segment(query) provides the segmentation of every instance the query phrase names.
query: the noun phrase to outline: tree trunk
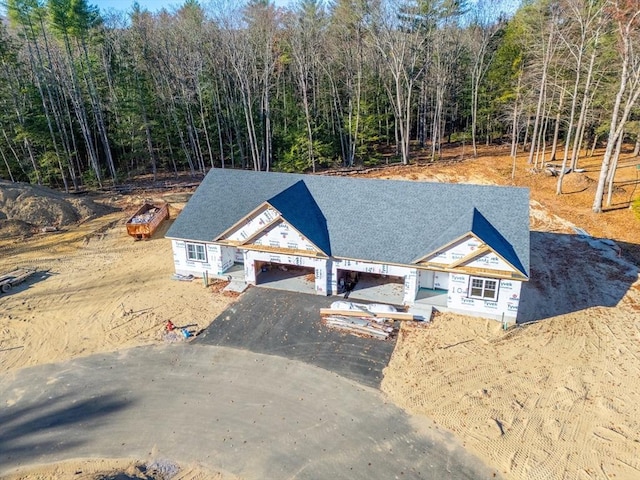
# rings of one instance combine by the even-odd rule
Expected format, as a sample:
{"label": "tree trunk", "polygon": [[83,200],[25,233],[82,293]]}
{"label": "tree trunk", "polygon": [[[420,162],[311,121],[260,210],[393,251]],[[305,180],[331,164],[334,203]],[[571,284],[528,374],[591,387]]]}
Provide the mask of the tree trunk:
{"label": "tree trunk", "polygon": [[[625,25],[619,24],[619,32],[622,45],[622,66],[620,76],[620,85],[616,95],[612,113],[607,144],[599,177],[592,210],[596,213],[601,213],[605,184],[610,172],[612,156],[623,130],[628,117],[640,94],[640,64],[632,63],[636,58],[637,53],[632,49],[631,34],[637,28],[634,24],[640,13],[637,9]],[[631,85],[623,111],[620,113],[622,101],[630,81]]]}
{"label": "tree trunk", "polygon": [[547,88],[547,78],[549,65],[551,60],[553,51],[552,47],[554,39],[555,23],[556,22],[552,21],[547,44],[543,60],[543,65],[542,76],[540,82],[540,88],[533,130],[531,138],[531,143],[528,161],[529,165],[532,163],[540,120],[540,116],[543,108],[544,100]]}
{"label": "tree trunk", "polygon": [[14,175],[13,177],[12,171],[7,158],[2,148],[0,148],[0,156],[1,154],[11,181],[11,182],[15,182]]}
{"label": "tree trunk", "polygon": [[615,175],[618,163],[621,150],[622,142],[625,135],[621,134],[618,139],[609,174],[607,181],[608,183],[607,200],[606,204],[608,208],[611,206],[613,191],[614,187],[613,186]]}

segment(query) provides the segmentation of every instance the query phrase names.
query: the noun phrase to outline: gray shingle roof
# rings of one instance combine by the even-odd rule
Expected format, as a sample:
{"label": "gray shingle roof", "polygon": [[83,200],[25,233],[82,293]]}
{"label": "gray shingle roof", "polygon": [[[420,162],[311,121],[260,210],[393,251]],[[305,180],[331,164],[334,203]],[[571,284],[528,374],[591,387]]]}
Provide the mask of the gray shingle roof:
{"label": "gray shingle roof", "polygon": [[523,188],[460,184],[400,181],[261,172],[213,168],[205,178],[167,233],[166,237],[197,241],[211,241],[267,200],[282,213],[283,217],[327,254],[338,257],[404,264],[410,264],[469,232],[473,232],[504,258],[528,276],[529,264],[529,190]]}

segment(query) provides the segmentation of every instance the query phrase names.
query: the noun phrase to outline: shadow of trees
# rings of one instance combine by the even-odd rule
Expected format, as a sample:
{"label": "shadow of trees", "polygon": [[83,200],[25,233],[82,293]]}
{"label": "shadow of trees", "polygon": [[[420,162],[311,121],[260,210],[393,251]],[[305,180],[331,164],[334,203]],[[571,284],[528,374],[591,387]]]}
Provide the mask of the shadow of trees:
{"label": "shadow of trees", "polygon": [[530,281],[523,284],[517,320],[518,323],[525,323],[559,315],[580,311],[594,306],[613,307],[617,305],[637,279],[638,273],[637,260],[640,256],[640,250],[637,245],[615,242],[610,240],[564,234],[531,231]]}
{"label": "shadow of trees", "polygon": [[[84,442],[84,435],[108,420],[110,416],[123,409],[129,407],[132,402],[115,392],[110,394],[75,401],[73,397],[69,394],[46,398],[22,407],[4,407],[0,412],[0,456],[5,464],[32,463],[38,455],[53,454],[79,446]],[[71,426],[75,428],[73,436],[68,433]]]}

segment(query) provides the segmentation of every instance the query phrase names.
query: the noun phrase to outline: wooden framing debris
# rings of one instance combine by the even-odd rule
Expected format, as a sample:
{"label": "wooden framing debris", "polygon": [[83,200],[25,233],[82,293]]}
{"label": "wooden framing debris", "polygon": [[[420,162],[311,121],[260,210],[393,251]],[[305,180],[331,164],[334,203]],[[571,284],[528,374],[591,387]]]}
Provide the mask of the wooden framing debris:
{"label": "wooden framing debris", "polygon": [[335,315],[323,317],[323,323],[328,327],[338,329],[356,335],[370,337],[378,339],[385,340],[394,334],[396,330],[392,325],[383,323],[378,323],[371,317],[367,317],[373,320],[368,320],[365,318],[358,318]]}
{"label": "wooden framing debris", "polygon": [[409,321],[415,320],[413,314],[402,312],[393,312],[373,313],[366,310],[339,310],[327,308],[320,308],[320,316],[328,316],[333,315],[349,317],[362,317],[385,318],[394,320]]}
{"label": "wooden framing debris", "polygon": [[0,275],[0,292],[4,293],[8,293],[12,287],[21,283],[36,272],[36,269],[30,268],[17,268],[12,271],[5,274]]}

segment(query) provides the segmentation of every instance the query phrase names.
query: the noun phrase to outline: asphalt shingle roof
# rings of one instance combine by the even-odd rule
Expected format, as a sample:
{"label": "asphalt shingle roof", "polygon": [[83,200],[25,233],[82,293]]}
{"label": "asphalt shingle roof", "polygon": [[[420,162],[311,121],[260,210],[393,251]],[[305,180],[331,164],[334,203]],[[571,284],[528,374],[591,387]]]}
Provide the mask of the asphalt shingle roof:
{"label": "asphalt shingle roof", "polygon": [[470,232],[475,234],[515,267],[528,276],[529,264],[529,190],[524,188],[372,179],[261,172],[226,169],[212,169],[201,184],[166,234],[170,238],[208,242],[212,241],[264,202],[269,202],[297,229],[327,254],[337,257],[403,264],[410,264]]}

